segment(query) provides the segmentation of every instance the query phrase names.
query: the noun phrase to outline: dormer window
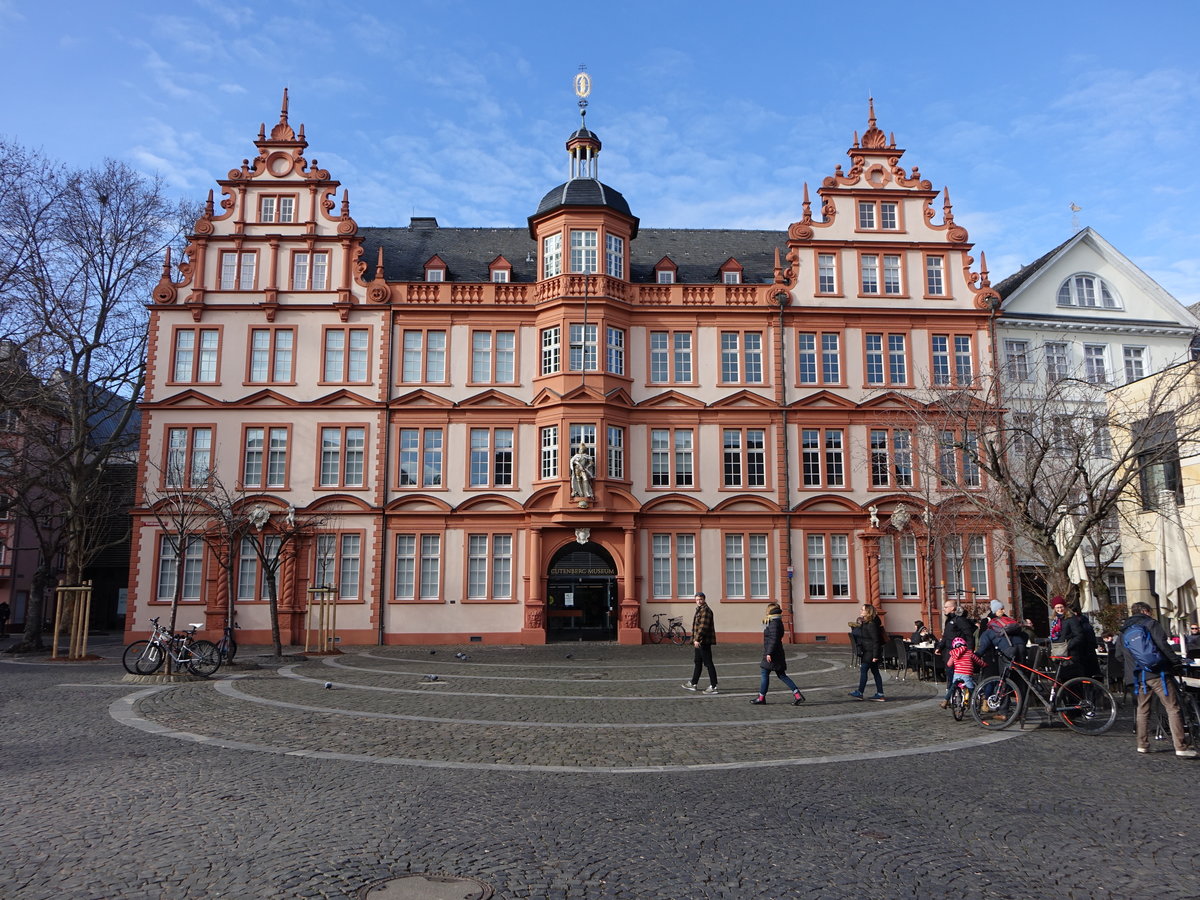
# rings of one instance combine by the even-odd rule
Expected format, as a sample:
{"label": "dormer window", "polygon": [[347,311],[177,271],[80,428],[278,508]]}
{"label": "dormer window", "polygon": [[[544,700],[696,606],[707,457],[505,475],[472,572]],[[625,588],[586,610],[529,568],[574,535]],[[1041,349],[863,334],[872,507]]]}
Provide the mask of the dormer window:
{"label": "dormer window", "polygon": [[721,279],[722,283],[728,285],[734,285],[743,283],[743,267],[736,259],[730,258],[720,267]]}
{"label": "dormer window", "polygon": [[723,273],[723,284],[741,284],[741,273],[736,271],[727,271]]}
{"label": "dormer window", "polygon": [[489,264],[489,280],[494,283],[506,283],[511,281],[511,264],[502,254],[493,259]]}
{"label": "dormer window", "polygon": [[675,271],[667,269],[658,269],[656,272],[656,280],[658,284],[671,284],[675,283]]}
{"label": "dormer window", "polygon": [[491,272],[491,281],[494,283],[508,283],[510,280],[510,272],[506,269],[493,269]]}
{"label": "dormer window", "polygon": [[424,274],[426,282],[444,282],[446,279],[446,263],[436,255],[426,262],[424,266]]}
{"label": "dormer window", "polygon": [[1087,308],[1122,309],[1119,298],[1115,292],[1104,280],[1094,274],[1077,273],[1065,280],[1058,290],[1057,305]]}

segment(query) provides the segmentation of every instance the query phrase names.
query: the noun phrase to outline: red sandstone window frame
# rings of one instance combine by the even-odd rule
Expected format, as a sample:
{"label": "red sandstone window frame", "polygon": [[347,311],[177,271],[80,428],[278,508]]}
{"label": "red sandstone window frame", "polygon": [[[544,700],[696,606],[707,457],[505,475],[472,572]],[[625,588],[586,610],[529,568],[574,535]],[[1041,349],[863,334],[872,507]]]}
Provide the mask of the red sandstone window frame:
{"label": "red sandstone window frame", "polygon": [[[854,595],[855,575],[855,561],[853,545],[850,533],[836,529],[822,530],[814,528],[803,532],[804,581],[803,586],[805,602],[828,603],[846,603]],[[833,566],[834,560],[843,558],[834,554],[832,537],[843,538],[846,543],[846,590],[840,594],[836,589],[840,586],[834,583]],[[822,580],[823,594],[815,594],[812,589],[815,583],[812,562],[816,557],[812,550],[810,538],[817,538],[821,539]]]}
{"label": "red sandstone window frame", "polygon": [[[854,213],[855,233],[884,233],[889,234],[902,233],[906,231],[906,226],[904,214],[905,204],[898,199],[872,199],[856,198]],[[895,227],[887,228],[883,227],[884,217],[884,208],[890,206],[894,213]],[[863,209],[870,209],[872,224],[863,225]]]}
{"label": "red sandstone window frame", "polygon": [[[911,387],[913,383],[913,369],[911,353],[912,341],[911,331],[899,330],[886,331],[864,330],[862,336],[862,346],[863,386],[867,389],[874,389],[894,387]],[[903,341],[902,355],[905,373],[905,380],[894,380],[893,353],[891,342],[892,337],[900,337]],[[882,375],[881,381],[870,381],[871,357],[877,353],[869,348],[871,337],[878,337],[880,341],[880,348],[878,352]]]}
{"label": "red sandstone window frame", "polygon": [[[332,385],[339,384],[368,385],[372,383],[372,364],[373,328],[369,326],[323,326],[322,331],[321,379],[319,383]],[[363,359],[363,379],[352,379],[353,357],[360,353]],[[330,356],[333,351],[341,354],[340,372],[330,372]],[[330,337],[339,333],[342,337],[342,345],[340,349],[330,346]],[[352,344],[357,335],[365,335],[365,347],[357,348]]]}
{"label": "red sandstone window frame", "polygon": [[[646,489],[653,492],[684,491],[697,491],[701,489],[699,476],[700,472],[698,462],[698,428],[691,426],[683,427],[668,426],[661,428],[648,428],[646,432]],[[662,456],[666,462],[667,484],[655,484],[655,462],[657,456]],[[679,479],[681,453],[686,456],[692,468],[687,474],[692,483],[681,483]],[[676,433],[687,433],[691,438],[690,446],[683,450],[678,448],[676,442]],[[666,449],[655,450],[655,434],[664,431],[667,436]]]}
{"label": "red sandstone window frame", "polygon": [[[312,580],[310,587],[316,588],[329,587],[336,587],[336,602],[353,604],[365,602],[367,595],[365,581],[366,568],[363,564],[367,548],[366,532],[362,529],[322,529],[313,534],[312,547]],[[321,560],[321,548],[322,538],[332,538],[334,550],[333,568],[337,581],[336,585],[330,585],[326,580],[323,584],[320,578],[324,564]],[[355,582],[355,589],[353,593],[344,592],[346,577],[345,562],[353,558],[357,563]],[[357,538],[357,555],[351,555],[347,553],[347,538]]]}
{"label": "red sandstone window frame", "polygon": [[[241,456],[238,483],[241,488],[279,492],[290,490],[290,472],[292,457],[292,444],[293,436],[291,423],[265,422],[244,422],[241,427]],[[245,479],[250,450],[248,442],[250,429],[263,429],[263,445],[261,449],[260,476],[258,482],[253,483]],[[283,480],[277,484],[271,483],[269,477],[271,454],[271,431],[283,431],[286,438],[283,450]]]}
{"label": "red sandstone window frame", "polygon": [[[513,604],[519,601],[516,588],[519,539],[516,532],[503,529],[469,530],[464,541],[463,576],[464,594],[462,603],[496,603]],[[483,596],[472,596],[471,569],[473,561],[479,557],[473,555],[472,539],[481,537],[486,540],[485,573],[484,577],[485,589]],[[497,536],[509,538],[507,597],[496,594],[496,576],[495,569],[497,560],[502,558],[497,555],[495,545]]]}
{"label": "red sandstone window frame", "polygon": [[[858,273],[858,296],[873,298],[902,299],[908,298],[906,261],[904,253],[889,252],[886,247],[857,249]],[[887,274],[888,270],[887,260],[891,258],[897,259],[898,282],[896,290],[888,290]],[[869,289],[865,276],[869,265],[874,278],[874,289]],[[868,258],[873,258],[874,263],[868,263]]]}
{"label": "red sandstone window frame", "polygon": [[[176,326],[172,328],[170,376],[166,384],[193,384],[220,385],[223,343],[223,325],[201,327],[195,326]],[[189,370],[187,378],[179,378],[181,339],[184,334],[192,335],[193,344],[189,351],[192,355],[191,362],[186,365]],[[206,352],[202,342],[205,335],[215,335],[215,347],[211,348],[212,370],[212,377],[204,379],[200,377]]]}
{"label": "red sandstone window frame", "polygon": [[[697,386],[696,346],[697,340],[695,328],[651,330],[647,332],[646,369],[646,384],[653,386],[667,385],[684,386]],[[687,364],[691,377],[685,380],[677,377],[680,373],[677,363],[681,353],[686,353]],[[657,356],[663,356],[666,379],[655,379],[654,375],[656,368],[655,360]],[[666,335],[666,347],[663,349],[654,347],[656,335]],[[678,337],[686,334],[689,346],[682,352],[678,345]]]}
{"label": "red sandstone window frame", "polygon": [[[846,386],[845,343],[845,333],[837,330],[827,330],[813,331],[797,329],[794,333],[794,339],[796,350],[796,364],[795,387],[831,386],[842,387]],[[838,378],[834,380],[827,380],[825,337],[836,337],[837,345],[835,354]],[[814,377],[811,381],[804,378],[804,355],[812,353]],[[811,351],[801,347],[807,337],[812,337],[813,347]]]}
{"label": "red sandstone window frame", "polygon": [[[446,480],[446,443],[448,427],[444,424],[424,425],[404,423],[395,426],[396,461],[393,489],[403,491],[445,491],[449,489]],[[417,437],[416,456],[416,482],[411,484],[403,483],[401,477],[404,470],[403,456],[407,452],[404,443],[404,432],[415,432]],[[429,456],[434,452],[428,445],[428,436],[433,433],[440,435],[440,449],[436,451],[438,455],[437,470],[438,485],[426,485],[426,471]]]}
{"label": "red sandstone window frame", "polygon": [[[331,271],[330,267],[331,253],[327,250],[296,250],[291,252],[289,271],[289,281],[292,291],[329,291],[331,287]],[[324,258],[323,277],[320,284],[315,284],[316,261],[318,257]],[[297,264],[301,258],[306,258],[302,283],[297,284],[298,269]]]}
{"label": "red sandstone window frame", "polygon": [[[292,326],[261,326],[255,325],[248,328],[245,381],[244,385],[295,385],[296,343],[296,328]],[[255,346],[256,334],[267,333],[267,345],[264,351],[266,355],[266,366],[268,378],[261,380],[254,378],[255,355],[258,350]],[[274,378],[280,367],[280,354],[287,353],[287,378],[279,381]],[[291,346],[285,350],[279,347],[279,336],[282,332],[290,335]]]}
{"label": "red sandstone window frame", "polygon": [[[763,330],[750,328],[744,329],[734,329],[726,328],[718,331],[718,384],[724,386],[761,386],[769,383],[768,374],[770,370],[770,351]],[[752,353],[758,355],[758,365],[761,375],[760,380],[750,381],[745,379],[748,373],[747,361]],[[732,353],[737,366],[736,378],[727,378],[727,362],[730,358]],[[748,351],[746,345],[746,335],[753,335],[758,338],[759,348],[753,351]],[[726,337],[736,337],[736,347],[730,349],[726,345]]]}
{"label": "red sandstone window frame", "polygon": [[[399,346],[398,357],[400,364],[397,368],[396,385],[445,385],[449,383],[448,378],[450,348],[449,343],[449,329],[444,327],[421,328],[402,328],[398,336]],[[431,364],[435,354],[440,356],[441,378],[430,378],[437,373],[432,371]],[[430,335],[440,335],[442,347],[430,350]],[[408,378],[409,362],[414,361],[419,371],[417,378]],[[420,335],[420,347],[409,347],[409,335]]]}
{"label": "red sandstone window frame", "polygon": [[[515,385],[519,384],[521,354],[519,330],[510,328],[490,329],[475,328],[470,330],[470,343],[471,349],[470,368],[467,385]],[[501,380],[497,376],[497,364],[502,352],[511,358],[512,379]],[[476,358],[480,352],[487,354],[488,378],[477,379]],[[498,347],[498,335],[512,335],[511,349],[502,351]],[[484,334],[491,336],[488,346],[483,352],[476,347],[476,336]]]}
{"label": "red sandstone window frame", "polygon": [[[163,567],[165,563],[170,562],[177,566],[174,576],[174,585],[178,586],[180,575],[184,576],[184,582],[186,586],[188,569],[194,565],[197,585],[197,592],[195,596],[187,596],[181,593],[180,600],[181,604],[197,605],[204,602],[204,575],[209,551],[201,535],[187,535],[185,553],[182,560],[173,552],[169,558],[165,552],[167,540],[179,537],[174,532],[158,531],[156,538],[156,553],[154,567],[153,595],[147,599],[148,605],[161,605],[168,606],[174,602],[174,588],[167,597],[163,595]],[[197,556],[192,556],[188,553],[193,546],[199,550]]]}
{"label": "red sandstone window frame", "polygon": [[[519,491],[518,476],[518,450],[519,428],[512,426],[501,426],[470,424],[466,430],[466,481],[462,490],[473,491],[485,490],[506,491]],[[485,480],[477,483],[473,481],[474,477],[475,437],[477,432],[487,432],[486,457],[487,463]],[[503,449],[497,446],[497,434],[507,432],[510,437],[508,467],[508,483],[497,479],[500,463],[500,454]]]}
{"label": "red sandstone window frame", "polygon": [[[725,492],[766,491],[772,490],[772,473],[773,469],[771,457],[772,431],[768,424],[741,426],[722,426],[720,430],[721,437],[722,471],[719,490]],[[760,452],[762,456],[761,484],[751,483],[753,455]],[[762,449],[758,451],[750,449],[748,436],[750,432],[762,432]],[[737,483],[731,483],[731,474],[730,461],[736,455],[738,466],[738,474]],[[735,448],[727,443],[728,435],[738,435],[738,442]]]}
{"label": "red sandstone window frame", "polygon": [[[956,558],[952,553],[953,543],[949,540],[944,541],[942,549],[938,556],[942,567],[943,581],[946,587],[946,598],[960,598],[972,604],[986,603],[993,595],[992,590],[994,578],[991,549],[991,535],[985,532],[968,532],[946,536],[953,539],[958,539],[960,555]],[[983,570],[983,589],[979,588],[971,570],[974,560],[981,562]],[[972,551],[972,543],[981,548],[978,553]],[[957,592],[951,589],[957,587]]]}
{"label": "red sandstone window frame", "polygon": [[[655,528],[648,530],[646,537],[646,559],[650,560],[648,592],[647,602],[682,602],[692,600],[697,589],[703,582],[701,568],[700,534],[696,530]],[[665,560],[670,583],[667,592],[658,591],[658,568],[660,560]],[[692,568],[690,583],[684,583],[680,576],[680,561],[690,559]],[[679,537],[691,538],[691,556],[680,556]],[[669,549],[666,555],[656,554],[655,538],[667,538]]]}
{"label": "red sandstone window frame", "polygon": [[[897,490],[911,490],[920,486],[919,467],[916,463],[916,437],[913,428],[874,424],[868,424],[867,429],[867,475],[868,489],[875,492],[889,492]],[[896,462],[898,455],[897,434],[907,434],[908,448],[907,482],[903,482]],[[876,472],[876,454],[878,450],[875,441],[875,433],[882,433],[885,440],[882,450],[886,457],[885,464],[886,478],[883,483],[878,483]]]}
{"label": "red sandstone window frame", "polygon": [[[929,338],[929,366],[931,387],[955,390],[965,388],[979,388],[977,342],[974,335],[970,333],[959,332],[957,333],[930,333]],[[958,349],[959,338],[966,338],[969,348],[967,358],[970,366],[969,379],[964,382],[959,364],[961,355]],[[940,380],[938,360],[945,359],[945,380]],[[936,348],[938,338],[945,339],[946,345],[946,352],[939,352]]]}
{"label": "red sandstone window frame", "polygon": [[[315,438],[316,444],[313,489],[318,491],[339,490],[367,491],[374,482],[370,469],[370,424],[363,422],[339,423],[321,422],[317,424]],[[363,433],[362,466],[362,483],[349,483],[346,478],[348,461],[350,457],[347,442],[347,433],[351,430],[361,429]],[[323,481],[325,471],[324,460],[324,439],[327,431],[339,432],[337,464],[337,481],[328,483]]]}
{"label": "red sandstone window frame", "polygon": [[[392,603],[407,604],[445,604],[445,573],[444,556],[445,536],[442,532],[429,529],[415,529],[411,531],[397,531],[391,533],[390,549],[392,566],[392,581],[389,592]],[[400,569],[400,538],[413,538],[412,570],[413,596],[401,596],[399,592]],[[427,559],[436,569],[436,596],[423,596],[422,590]],[[427,538],[436,538],[438,548],[428,555],[425,550]],[[405,554],[404,559],[411,558]]]}
{"label": "red sandstone window frame", "polygon": [[[813,291],[816,296],[843,296],[843,290],[841,256],[840,250],[829,248],[824,249],[818,248],[814,250],[814,264]],[[829,257],[832,261],[832,290],[825,290],[822,286],[822,257]]]}
{"label": "red sandstone window frame", "polygon": [[[294,224],[298,222],[297,214],[299,210],[298,195],[286,193],[258,194],[258,224]],[[281,201],[289,198],[292,202],[291,214],[285,219],[283,215],[283,205]],[[265,212],[268,200],[272,203],[273,208],[269,217]]]}
{"label": "red sandstone window frame", "polygon": [[[722,602],[743,603],[763,603],[775,597],[776,589],[774,574],[777,549],[774,545],[776,536],[774,531],[744,531],[734,528],[721,530],[722,588]],[[740,594],[731,591],[731,564],[736,565],[738,558],[730,555],[730,538],[740,538],[740,576],[742,587]],[[765,567],[765,590],[755,594],[752,585],[752,570],[756,559],[764,560]],[[765,552],[761,557],[753,553],[751,538],[762,538]]]}
{"label": "red sandstone window frame", "polygon": [[[796,489],[802,491],[829,491],[846,492],[852,490],[851,477],[853,467],[849,465],[849,441],[850,431],[849,424],[824,426],[818,425],[800,427],[798,449],[799,454],[799,476],[796,480]],[[812,452],[806,442],[809,433],[817,433],[816,460],[819,479],[817,483],[807,483],[808,473],[805,469],[806,461],[806,454]],[[840,460],[841,484],[831,480],[831,454],[836,454],[836,458]],[[840,445],[836,446],[830,443],[830,433],[838,433],[840,437]]]}
{"label": "red sandstone window frame", "polygon": [[[882,580],[877,581],[880,599],[904,602],[920,602],[922,598],[922,588],[924,584],[924,568],[925,562],[916,536],[910,532],[881,535],[878,546],[880,562],[888,555],[885,550],[885,540],[891,542],[891,564],[896,590],[890,593],[884,593]],[[906,558],[901,549],[901,543],[906,538],[913,542],[913,553],[911,558],[914,562],[913,593],[907,593],[905,589],[908,583],[904,575],[903,563]],[[882,564],[877,571],[877,580],[882,569]]]}
{"label": "red sandstone window frame", "polygon": [[[170,423],[163,426],[162,437],[162,468],[160,472],[160,490],[206,491],[211,489],[217,445],[217,427],[215,422],[190,424]],[[178,483],[174,483],[172,457],[171,435],[173,431],[186,432],[186,437],[183,449],[183,462],[180,468],[181,476]],[[201,432],[208,432],[209,445],[207,449],[208,463],[200,483],[195,483],[198,472],[196,458],[196,435]]]}
{"label": "red sandstone window frame", "polygon": [[[949,272],[948,267],[949,260],[947,252],[936,252],[924,251],[922,255],[922,266],[924,289],[924,299],[945,299],[952,296],[947,289]],[[932,291],[933,284],[931,260],[940,260],[939,277],[941,285],[940,291]]]}
{"label": "red sandstone window frame", "polygon": [[[244,292],[257,290],[257,282],[260,269],[258,265],[258,250],[232,249],[234,250],[221,250],[218,255],[218,282],[220,291],[229,291]],[[247,260],[251,261],[249,278],[245,277],[245,264]],[[225,264],[229,257],[233,257],[233,264],[232,269]],[[232,271],[233,278],[226,277],[228,271]]]}

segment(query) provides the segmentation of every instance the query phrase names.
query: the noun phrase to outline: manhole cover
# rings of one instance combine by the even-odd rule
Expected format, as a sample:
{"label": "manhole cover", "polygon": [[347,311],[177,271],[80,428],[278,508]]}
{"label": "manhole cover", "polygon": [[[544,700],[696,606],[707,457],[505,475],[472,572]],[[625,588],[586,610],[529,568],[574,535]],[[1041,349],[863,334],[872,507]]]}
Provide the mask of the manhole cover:
{"label": "manhole cover", "polygon": [[408,874],[371,883],[360,890],[358,900],[490,900],[494,893],[491,887],[482,882],[470,877],[435,874]]}

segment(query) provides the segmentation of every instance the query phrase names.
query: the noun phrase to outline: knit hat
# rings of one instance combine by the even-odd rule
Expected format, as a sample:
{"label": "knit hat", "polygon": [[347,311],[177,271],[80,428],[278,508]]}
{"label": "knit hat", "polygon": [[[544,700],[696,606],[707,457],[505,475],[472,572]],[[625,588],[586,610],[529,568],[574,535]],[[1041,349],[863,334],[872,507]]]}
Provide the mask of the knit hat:
{"label": "knit hat", "polygon": [[997,599],[995,599],[990,602],[990,610],[993,615],[997,615],[1004,607],[1003,602]]}

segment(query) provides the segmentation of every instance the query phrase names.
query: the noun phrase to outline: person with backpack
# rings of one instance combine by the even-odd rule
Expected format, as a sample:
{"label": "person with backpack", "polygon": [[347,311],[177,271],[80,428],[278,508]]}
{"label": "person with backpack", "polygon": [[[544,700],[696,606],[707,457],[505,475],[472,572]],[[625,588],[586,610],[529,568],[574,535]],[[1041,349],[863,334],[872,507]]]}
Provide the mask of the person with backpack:
{"label": "person with backpack", "polygon": [[1178,700],[1178,685],[1168,674],[1182,673],[1182,663],[1171,647],[1162,626],[1153,617],[1151,608],[1147,603],[1138,601],[1131,606],[1131,615],[1122,625],[1120,637],[1115,643],[1116,656],[1124,661],[1125,683],[1131,686],[1137,698],[1136,731],[1138,753],[1150,753],[1149,724],[1152,695],[1157,695],[1167,713],[1176,756],[1186,758],[1195,758],[1200,755],[1196,749],[1188,747]]}
{"label": "person with backpack", "polygon": [[984,675],[999,675],[1004,658],[1020,662],[1024,660],[1027,643],[1027,636],[1025,630],[1017,620],[1008,615],[1002,600],[992,600],[991,605],[991,616],[986,627],[981,630],[977,651],[978,655],[986,661]]}

